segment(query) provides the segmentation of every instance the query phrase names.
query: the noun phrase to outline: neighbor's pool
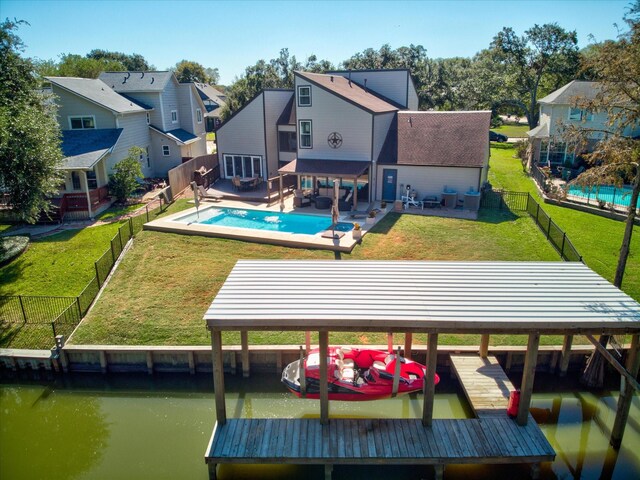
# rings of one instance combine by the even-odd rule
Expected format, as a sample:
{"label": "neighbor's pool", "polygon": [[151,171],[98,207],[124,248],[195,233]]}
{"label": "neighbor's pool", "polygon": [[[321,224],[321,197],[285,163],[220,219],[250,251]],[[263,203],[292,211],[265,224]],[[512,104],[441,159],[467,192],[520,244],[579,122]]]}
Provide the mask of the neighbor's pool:
{"label": "neighbor's pool", "polygon": [[[630,204],[632,189],[629,187],[599,186],[589,187],[583,187],[575,185],[571,185],[568,190],[567,194],[587,200],[587,203],[594,202],[595,205],[599,200],[609,204],[611,204],[628,207]],[[640,208],[640,198],[637,203],[637,208]]]}
{"label": "neighbor's pool", "polygon": [[[326,216],[276,212],[250,209],[210,207],[200,212],[199,216],[194,213],[179,218],[174,221],[189,224],[193,223],[218,226],[252,229],[256,230],[313,235],[331,229],[332,222],[330,217]],[[337,224],[336,230],[344,232],[352,231],[354,223],[345,222]]]}

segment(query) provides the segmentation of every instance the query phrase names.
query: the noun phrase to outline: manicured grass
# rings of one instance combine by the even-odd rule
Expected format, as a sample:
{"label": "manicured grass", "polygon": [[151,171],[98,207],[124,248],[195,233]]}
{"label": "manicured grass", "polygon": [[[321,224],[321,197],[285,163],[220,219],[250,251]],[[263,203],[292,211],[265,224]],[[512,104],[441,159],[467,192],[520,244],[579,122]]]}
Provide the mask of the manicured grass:
{"label": "manicured grass", "polygon": [[143,202],[130,205],[122,206],[113,206],[96,216],[96,220],[103,221],[109,221],[115,218],[138,210],[144,206]]}
{"label": "manicured grass", "polygon": [[[490,163],[489,180],[495,188],[501,188],[514,191],[528,191],[538,199],[544,209],[558,226],[564,230],[588,266],[611,282],[614,277],[625,226],[622,222],[575,210],[543,203],[537,191],[534,181],[523,172],[520,160],[513,157],[514,148],[504,145],[492,146]],[[622,289],[636,300],[640,300],[640,227],[635,226]]]}
{"label": "manicured grass", "polygon": [[31,241],[28,250],[18,258],[0,269],[0,295],[34,295],[77,296],[95,274],[94,263],[109,247],[110,240],[117,232],[120,222],[96,227],[63,231],[57,234]]}
{"label": "manicured grass", "polygon": [[500,133],[509,137],[527,137],[526,132],[530,130],[529,126],[527,124],[523,124],[505,123],[499,127],[490,129],[496,132]]}
{"label": "manicured grass", "polygon": [[[78,344],[114,344],[189,345],[208,344],[210,340],[202,319],[204,313],[238,259],[334,259],[334,252],[288,248],[230,240],[144,231],[137,236],[132,249],[127,254],[94,308],[75,333],[72,342]],[[472,221],[394,214],[387,215],[351,254],[341,256],[343,260],[357,259],[536,260],[559,261],[559,257],[526,215],[517,216],[506,212],[489,211],[482,214],[479,221]],[[305,340],[303,334],[287,332],[250,332],[251,344],[299,344]],[[385,334],[355,334],[335,333],[330,337],[333,343],[387,343]],[[457,343],[478,343],[475,337],[446,336],[442,340]],[[225,343],[239,343],[239,333],[225,334]],[[524,340],[510,337],[503,340],[507,343],[515,344]]]}

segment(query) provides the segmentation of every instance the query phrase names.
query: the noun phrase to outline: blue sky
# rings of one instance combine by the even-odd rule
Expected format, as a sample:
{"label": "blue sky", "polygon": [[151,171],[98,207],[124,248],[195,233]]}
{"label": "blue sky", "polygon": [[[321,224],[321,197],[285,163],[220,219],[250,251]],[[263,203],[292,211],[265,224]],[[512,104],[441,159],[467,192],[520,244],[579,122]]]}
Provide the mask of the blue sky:
{"label": "blue sky", "polygon": [[301,61],[311,54],[337,63],[368,47],[377,48],[388,42],[393,48],[413,43],[423,45],[430,57],[471,56],[479,50],[487,47],[496,33],[504,26],[511,26],[520,34],[534,24],[557,22],[566,30],[577,30],[580,47],[587,46],[590,33],[598,40],[613,38],[618,34],[614,23],[622,24],[622,16],[630,0],[575,1],[432,1],[270,2],[266,1],[232,2],[147,0],[143,1],[56,1],[0,0],[0,18],[16,18],[28,21],[31,25],[21,27],[18,33],[27,46],[26,55],[43,59],[56,58],[62,53],[84,54],[95,48],[141,54],[159,69],[166,69],[182,59],[195,60],[207,67],[219,67],[221,83],[228,84],[248,66],[262,58],[267,60],[276,57],[280,49],[285,47]]}

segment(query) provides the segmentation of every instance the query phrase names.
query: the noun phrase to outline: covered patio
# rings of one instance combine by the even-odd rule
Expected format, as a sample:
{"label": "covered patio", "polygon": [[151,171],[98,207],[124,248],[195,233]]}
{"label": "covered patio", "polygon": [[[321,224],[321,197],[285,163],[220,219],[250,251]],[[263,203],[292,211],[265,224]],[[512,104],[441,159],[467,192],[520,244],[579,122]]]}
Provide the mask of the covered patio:
{"label": "covered patio", "polygon": [[[435,465],[438,478],[448,463],[528,463],[534,466],[554,458],[554,452],[529,414],[541,334],[565,335],[561,365],[571,350],[573,335],[632,334],[626,367],[616,367],[628,381],[620,397],[610,443],[620,447],[639,368],[640,304],[581,263],[536,262],[309,261],[238,261],[203,318],[211,334],[217,420],[205,456],[211,478],[215,478],[217,463],[324,463],[328,478],[333,464],[370,463]],[[320,352],[328,352],[330,331],[377,332],[402,332],[406,334],[405,352],[411,352],[413,333],[428,333],[426,378],[421,420],[353,421],[329,417],[327,355],[320,355],[320,422],[306,419],[273,420],[227,420],[223,370],[222,331],[241,331],[243,371],[249,372],[248,330],[318,331]],[[479,355],[486,358],[490,334],[520,334],[528,337],[519,405],[515,422],[505,416],[460,420],[433,420],[435,373],[439,333],[482,333]],[[335,436],[357,439],[361,448],[350,456],[324,445]],[[376,431],[386,435],[395,428],[398,444],[390,450],[379,449],[375,443]],[[511,448],[502,449],[497,445],[483,450],[479,445],[490,445],[492,431],[500,438],[523,438]],[[272,451],[270,434],[273,428],[282,430],[282,450]],[[231,453],[221,444],[231,433],[241,445]],[[425,449],[411,452],[411,444],[401,438],[424,439]],[[455,432],[472,431],[470,444],[464,446]],[[251,431],[250,438],[234,435],[230,430]],[[439,450],[425,447],[438,444],[447,447]],[[321,445],[307,449],[308,442],[317,442]],[[253,430],[249,422],[254,422],[258,430]]]}
{"label": "covered patio", "polygon": [[[370,163],[363,161],[315,159],[304,159],[296,158],[278,170],[281,181],[284,175],[295,175],[298,179],[298,188],[304,191],[308,191],[308,195],[315,197],[319,196],[332,197],[331,191],[333,186],[332,182],[338,180],[341,187],[341,198],[348,195],[347,190],[351,190],[352,194],[351,200],[352,204],[351,210],[357,210],[359,200],[369,201],[370,197],[369,190],[369,171]],[[361,198],[365,192],[360,191],[366,187],[366,198]]]}

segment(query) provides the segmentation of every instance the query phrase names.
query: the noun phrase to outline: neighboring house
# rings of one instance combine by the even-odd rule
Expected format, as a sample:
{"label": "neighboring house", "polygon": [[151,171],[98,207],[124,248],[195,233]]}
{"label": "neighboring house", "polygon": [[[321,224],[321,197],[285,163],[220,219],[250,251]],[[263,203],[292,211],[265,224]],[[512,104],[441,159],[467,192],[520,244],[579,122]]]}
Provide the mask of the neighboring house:
{"label": "neighboring house", "polygon": [[58,106],[57,116],[62,133],[62,150],[65,158],[60,168],[66,173],[59,195],[67,211],[74,212],[76,217],[93,216],[109,206],[111,202],[107,191],[108,177],[116,163],[128,156],[129,149],[133,146],[141,147],[145,152],[140,159],[144,177],[165,177],[169,169],[180,164],[184,159],[205,154],[204,106],[193,84],[179,84],[172,72],[106,72],[98,79],[90,79],[67,77],[48,77],[54,101]]}
{"label": "neighboring house", "polygon": [[98,77],[115,91],[125,97],[153,108],[149,113],[149,124],[151,135],[151,149],[154,166],[155,176],[165,176],[170,169],[193,157],[206,154],[206,134],[204,124],[205,107],[193,83],[179,83],[172,72],[104,72]]}
{"label": "neighboring house", "polygon": [[421,196],[441,194],[445,186],[463,193],[471,189],[478,191],[487,176],[489,149],[488,133],[491,112],[417,112],[418,97],[408,69],[392,70],[340,71],[323,74],[295,72],[295,90],[264,90],[217,128],[216,141],[224,177],[259,175],[265,179],[280,174],[296,174],[302,187],[329,186],[331,179],[340,178],[344,187],[357,189],[359,199],[367,201],[399,199],[408,184]]}
{"label": "neighboring house", "polygon": [[208,84],[195,82],[194,84],[205,106],[206,111],[205,116],[205,126],[207,132],[212,132],[222,123],[220,115],[222,109],[226,104],[226,95],[215,88]]}
{"label": "neighboring house", "polygon": [[[592,151],[594,146],[610,128],[607,124],[608,117],[606,112],[590,112],[574,106],[578,99],[589,100],[594,99],[599,90],[599,82],[594,82],[574,80],[539,100],[540,108],[540,118],[538,126],[527,132],[532,144],[532,161],[537,164],[549,166],[566,166],[570,167],[576,165],[580,153]],[[566,142],[562,137],[560,130],[562,125],[580,125],[587,128],[596,130],[589,137],[585,150],[580,152]],[[623,134],[635,136],[640,134],[640,125],[634,129],[628,128]]]}

